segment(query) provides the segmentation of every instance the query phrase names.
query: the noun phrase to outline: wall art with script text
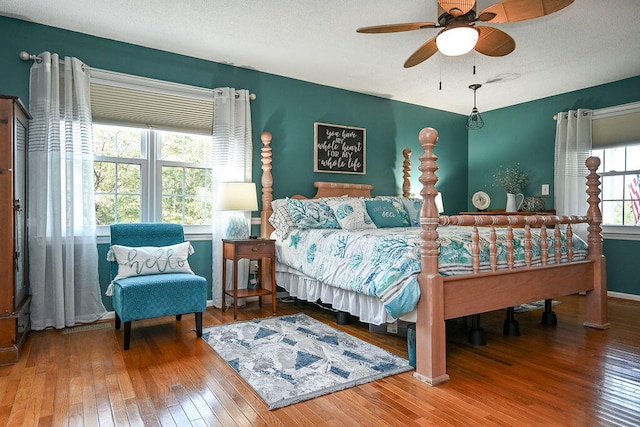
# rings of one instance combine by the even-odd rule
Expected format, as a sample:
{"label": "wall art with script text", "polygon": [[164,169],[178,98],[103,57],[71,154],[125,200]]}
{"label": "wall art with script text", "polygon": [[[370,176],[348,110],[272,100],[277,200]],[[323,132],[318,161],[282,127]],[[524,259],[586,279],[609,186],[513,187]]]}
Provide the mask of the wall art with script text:
{"label": "wall art with script text", "polygon": [[314,157],[314,172],[320,172],[339,173],[362,174],[366,174],[366,129],[362,128],[320,123],[314,123],[315,148]]}

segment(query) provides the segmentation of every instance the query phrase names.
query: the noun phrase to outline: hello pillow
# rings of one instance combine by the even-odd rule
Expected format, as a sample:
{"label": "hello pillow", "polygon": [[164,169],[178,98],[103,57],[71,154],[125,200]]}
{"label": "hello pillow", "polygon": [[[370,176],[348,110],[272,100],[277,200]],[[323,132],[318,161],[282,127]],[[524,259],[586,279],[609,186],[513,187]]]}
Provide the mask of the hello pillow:
{"label": "hello pillow", "polygon": [[188,262],[188,256],[194,252],[190,242],[186,241],[178,244],[161,247],[130,247],[118,245],[112,245],[107,254],[107,260],[118,264],[118,272],[116,276],[110,284],[106,292],[106,296],[112,296],[114,283],[117,280],[129,277],[158,274],[177,273],[183,273],[194,274]]}

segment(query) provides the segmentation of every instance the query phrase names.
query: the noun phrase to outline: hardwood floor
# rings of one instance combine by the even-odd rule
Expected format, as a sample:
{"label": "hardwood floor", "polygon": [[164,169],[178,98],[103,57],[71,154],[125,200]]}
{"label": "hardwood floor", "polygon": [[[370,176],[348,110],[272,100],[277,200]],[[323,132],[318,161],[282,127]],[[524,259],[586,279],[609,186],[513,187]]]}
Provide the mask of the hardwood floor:
{"label": "hardwood floor", "polygon": [[[0,425],[15,426],[171,425],[188,426],[282,425],[287,426],[389,425],[408,426],[443,425],[562,425],[579,426],[640,424],[640,303],[609,299],[611,330],[599,331],[582,327],[585,299],[577,295],[560,299],[564,303],[554,307],[559,319],[557,328],[539,325],[540,311],[519,314],[521,337],[502,336],[503,311],[482,315],[482,325],[488,332],[488,346],[474,347],[466,343],[468,325],[462,320],[448,323],[448,372],[452,380],[437,387],[431,387],[414,379],[411,371],[269,412],[261,399],[206,343],[195,336],[193,315],[185,316],[181,322],[166,318],[133,322],[130,351],[123,351],[123,334],[111,327],[64,334],[55,330],[33,332],[28,339],[18,365],[0,367]],[[278,315],[302,311],[313,317],[407,358],[406,338],[370,333],[366,326],[356,322],[345,326],[335,324],[333,314],[313,306],[278,303]],[[204,316],[204,326],[233,321],[233,312],[210,308]],[[270,305],[261,309],[255,304],[238,310],[239,320],[271,315]]]}

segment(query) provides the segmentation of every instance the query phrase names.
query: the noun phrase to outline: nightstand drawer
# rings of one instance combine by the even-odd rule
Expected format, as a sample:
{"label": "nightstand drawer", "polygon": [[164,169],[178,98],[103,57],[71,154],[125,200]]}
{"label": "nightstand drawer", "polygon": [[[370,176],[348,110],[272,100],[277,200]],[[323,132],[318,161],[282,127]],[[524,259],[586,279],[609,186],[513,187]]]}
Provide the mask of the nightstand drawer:
{"label": "nightstand drawer", "polygon": [[238,258],[259,256],[270,257],[274,255],[274,246],[272,242],[262,242],[256,241],[255,243],[251,244],[236,245],[235,247],[236,257]]}

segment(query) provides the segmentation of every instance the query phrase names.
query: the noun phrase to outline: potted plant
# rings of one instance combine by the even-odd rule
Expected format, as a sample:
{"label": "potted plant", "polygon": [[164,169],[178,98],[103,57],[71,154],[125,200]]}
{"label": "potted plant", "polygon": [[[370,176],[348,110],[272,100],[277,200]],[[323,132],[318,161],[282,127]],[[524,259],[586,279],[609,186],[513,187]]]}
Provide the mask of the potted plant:
{"label": "potted plant", "polygon": [[[524,199],[524,195],[522,193],[528,182],[528,174],[524,171],[520,169],[520,164],[516,163],[515,165],[508,167],[504,167],[500,166],[493,175],[494,182],[494,186],[500,186],[507,194],[507,199],[506,212],[515,212],[518,210]],[[521,200],[518,206],[516,202],[516,196],[521,196]]]}

